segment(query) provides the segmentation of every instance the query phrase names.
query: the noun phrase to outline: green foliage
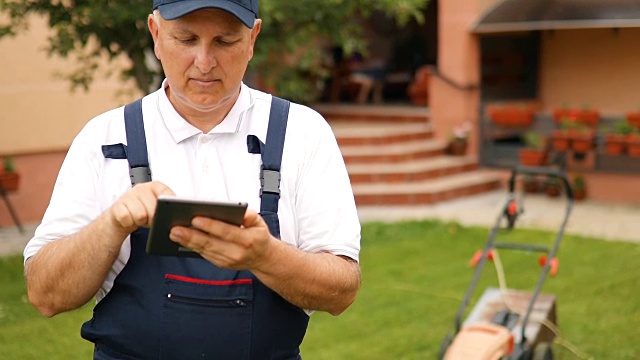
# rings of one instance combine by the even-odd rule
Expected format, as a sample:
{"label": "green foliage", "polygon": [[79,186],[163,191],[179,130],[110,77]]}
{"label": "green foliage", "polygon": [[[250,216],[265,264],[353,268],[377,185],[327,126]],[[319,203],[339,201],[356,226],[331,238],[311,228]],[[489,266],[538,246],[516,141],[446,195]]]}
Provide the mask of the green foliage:
{"label": "green foliage", "polygon": [[544,137],[539,133],[535,131],[528,131],[523,135],[523,139],[526,146],[532,148],[540,149],[544,148]]}
{"label": "green foliage", "polygon": [[[487,229],[437,221],[416,221],[391,224],[363,223],[361,260],[363,283],[355,303],[339,317],[317,312],[312,315],[309,329],[301,350],[303,358],[316,360],[351,359],[359,360],[414,359],[435,359],[442,339],[453,328],[454,318],[473,275],[468,263],[474,252],[485,244],[488,234]],[[558,255],[560,265],[558,275],[545,281],[541,293],[556,295],[556,307],[561,337],[595,359],[638,359],[637,332],[640,310],[637,294],[640,277],[637,260],[640,255],[640,244],[602,240],[569,235],[564,235]],[[3,359],[86,359],[91,357],[92,345],[79,337],[79,326],[90,317],[92,305],[48,319],[36,313],[27,302],[23,276],[22,256],[0,258],[0,345]],[[508,287],[533,292],[539,273],[538,254],[506,250],[500,252]],[[517,229],[509,232],[499,232],[495,241],[501,241],[552,246],[556,232]],[[472,309],[485,288],[498,286],[493,264],[489,262],[480,278],[468,309]],[[577,355],[555,343],[554,360],[574,360]]]}
{"label": "green foliage", "polygon": [[3,168],[6,173],[15,172],[16,169],[15,168],[13,157],[9,156],[5,156],[3,160]]}
{"label": "green foliage", "polygon": [[633,132],[633,128],[626,119],[620,119],[615,122],[611,128],[609,132],[610,133],[614,134],[627,135]]}
{"label": "green foliage", "polygon": [[573,183],[573,189],[576,190],[583,190],[587,187],[586,186],[584,175],[580,174],[575,174],[577,175],[574,175],[572,183]]}
{"label": "green foliage", "polygon": [[571,119],[567,117],[566,117],[561,120],[559,124],[559,128],[562,130],[567,130],[576,129],[579,127],[580,123]]}
{"label": "green foliage", "polygon": [[37,14],[47,18],[49,27],[53,30],[53,34],[49,39],[47,50],[50,56],[54,54],[64,58],[75,56],[78,66],[66,74],[62,74],[71,82],[73,90],[78,87],[88,90],[98,68],[99,59],[105,57],[111,61],[121,54],[131,59],[131,66],[125,69],[121,75],[125,78],[133,78],[140,89],[147,92],[151,87],[154,74],[146,61],[146,53],[152,49],[152,40],[146,26],[146,17],[153,3],[149,0],[113,1],[95,0],[73,1],[25,0],[0,0],[0,11],[8,17],[9,23],[0,26],[0,36],[17,34],[28,28],[29,15]]}
{"label": "green foliage", "polygon": [[2,287],[0,294],[0,348],[2,352],[1,359],[54,359],[58,360],[75,359],[90,359],[93,350],[91,344],[81,339],[79,332],[80,325],[91,317],[92,305],[86,306],[79,310],[59,315],[51,319],[38,314],[28,302],[25,284],[23,276],[23,256],[14,256],[10,257],[0,258],[0,283]]}
{"label": "green foliage", "polygon": [[264,22],[256,46],[256,52],[249,68],[257,72],[267,86],[275,89],[277,95],[300,102],[308,102],[316,99],[321,89],[322,80],[328,77],[327,60],[331,46],[341,46],[347,54],[356,50],[366,54],[366,35],[362,19],[368,18],[374,11],[382,11],[402,25],[413,18],[423,22],[421,9],[427,6],[428,0],[329,0],[325,1],[309,0],[261,0],[260,5],[260,16]]}
{"label": "green foliage", "polygon": [[588,125],[582,122],[569,118],[565,118],[560,121],[559,128],[565,131],[572,131],[583,134],[586,134],[592,131],[592,128]]}
{"label": "green foliage", "polygon": [[[340,45],[348,52],[365,48],[366,38],[360,19],[369,17],[373,11],[382,11],[401,25],[412,19],[423,21],[421,9],[426,7],[428,0],[262,0],[260,4],[260,16],[264,21],[250,68],[258,74],[267,86],[275,88],[278,95],[302,102],[313,100],[317,96],[319,81],[328,75],[323,59],[327,56],[325,45]],[[65,58],[74,55],[78,60],[78,67],[64,75],[71,83],[73,88],[89,89],[98,69],[98,60],[106,55],[110,61],[122,53],[132,62],[121,74],[124,79],[133,78],[141,91],[145,93],[156,88],[163,76],[148,59],[152,57],[152,39],[147,28],[147,16],[152,10],[152,0],[93,0],[71,1],[27,0],[0,0],[0,13],[4,13],[9,20],[7,24],[0,22],[0,37],[20,33],[28,27],[28,15],[34,14],[46,16],[54,35],[49,38],[48,52]]]}
{"label": "green foliage", "polygon": [[[456,312],[473,275],[473,269],[468,268],[468,261],[476,250],[482,248],[487,237],[487,229],[462,227],[454,223],[424,221],[385,225],[377,223],[364,225],[361,259],[363,272],[363,285],[354,305],[338,318],[323,314],[313,314],[301,356],[316,359],[436,359],[439,346],[446,334],[452,329]],[[567,235],[560,246],[559,258],[561,264],[557,277],[547,279],[541,292],[557,295],[557,308],[561,337],[595,359],[634,358],[640,354],[635,347],[634,337],[637,321],[628,318],[636,319],[640,309],[635,299],[623,299],[635,292],[633,284],[640,279],[632,264],[618,264],[625,259],[632,260],[640,254],[640,244],[608,242]],[[539,274],[538,254],[501,251],[500,255],[505,268],[508,287],[532,292]],[[510,232],[500,232],[496,240],[529,244],[536,242],[549,247],[555,238],[555,233],[519,230]],[[482,275],[469,308],[469,311],[487,286],[498,287],[493,265],[490,261]],[[556,343],[554,347],[554,359],[567,360],[578,357]],[[617,328],[609,331],[611,338],[601,336],[597,329],[602,327],[592,319],[602,319]],[[621,348],[610,347],[609,341],[621,344]],[[617,279],[613,285],[607,276]],[[603,258],[620,255],[624,258]],[[615,268],[603,268],[610,263]]]}

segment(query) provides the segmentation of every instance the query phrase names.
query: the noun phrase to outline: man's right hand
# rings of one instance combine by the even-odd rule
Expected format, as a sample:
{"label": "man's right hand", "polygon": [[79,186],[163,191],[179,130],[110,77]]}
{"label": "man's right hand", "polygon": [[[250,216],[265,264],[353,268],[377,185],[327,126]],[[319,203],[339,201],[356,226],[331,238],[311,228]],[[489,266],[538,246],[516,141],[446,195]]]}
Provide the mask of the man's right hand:
{"label": "man's right hand", "polygon": [[122,244],[128,235],[139,227],[151,225],[159,195],[174,195],[173,191],[160,182],[149,182],[136,185],[125,193],[108,209],[100,216],[76,234],[48,243],[26,262],[25,273],[29,300],[38,311],[47,316],[53,316],[61,312],[78,308],[93,298],[100,288],[112,267],[121,249]]}
{"label": "man's right hand", "polygon": [[158,195],[176,195],[171,189],[162,183],[157,181],[143,183],[137,184],[121,196],[108,210],[111,217],[115,224],[128,234],[134,231],[139,227],[150,227],[155,213]]}

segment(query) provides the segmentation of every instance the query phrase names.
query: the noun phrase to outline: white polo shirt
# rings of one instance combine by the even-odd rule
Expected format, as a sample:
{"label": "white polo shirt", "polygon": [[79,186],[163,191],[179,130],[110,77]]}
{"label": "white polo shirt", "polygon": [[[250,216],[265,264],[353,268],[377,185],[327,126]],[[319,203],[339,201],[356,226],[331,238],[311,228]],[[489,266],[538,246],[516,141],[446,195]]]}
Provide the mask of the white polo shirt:
{"label": "white polo shirt", "polygon": [[[247,135],[254,135],[265,143],[271,96],[242,84],[240,95],[236,103],[223,121],[208,133],[204,134],[186,121],[175,111],[164,91],[166,80],[161,89],[145,97],[142,102],[143,115],[150,166],[153,179],[164,183],[178,195],[213,200],[243,201],[256,211],[260,210],[260,154],[249,154],[247,147]],[[352,191],[344,162],[331,129],[323,117],[308,107],[291,103],[281,167],[281,194],[278,211],[282,241],[308,252],[328,252],[358,260],[360,247],[360,227]],[[107,209],[125,192],[131,188],[127,159],[104,159],[102,145],[126,143],[123,106],[102,114],[88,122],[74,140],[60,170],[49,205],[41,223],[24,250],[25,261],[48,243],[77,233]],[[114,280],[129,259],[131,241],[127,238],[113,267],[96,297],[99,301],[111,289]]]}

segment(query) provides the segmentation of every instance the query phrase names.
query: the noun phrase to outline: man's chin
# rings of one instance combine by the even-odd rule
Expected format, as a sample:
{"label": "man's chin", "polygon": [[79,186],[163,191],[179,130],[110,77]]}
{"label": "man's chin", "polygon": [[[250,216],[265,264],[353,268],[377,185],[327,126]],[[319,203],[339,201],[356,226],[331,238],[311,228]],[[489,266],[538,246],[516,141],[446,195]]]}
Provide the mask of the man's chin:
{"label": "man's chin", "polygon": [[232,106],[232,98],[228,96],[224,97],[218,96],[207,96],[203,97],[198,97],[190,100],[189,104],[193,109],[198,111],[203,112],[213,111],[231,104]]}

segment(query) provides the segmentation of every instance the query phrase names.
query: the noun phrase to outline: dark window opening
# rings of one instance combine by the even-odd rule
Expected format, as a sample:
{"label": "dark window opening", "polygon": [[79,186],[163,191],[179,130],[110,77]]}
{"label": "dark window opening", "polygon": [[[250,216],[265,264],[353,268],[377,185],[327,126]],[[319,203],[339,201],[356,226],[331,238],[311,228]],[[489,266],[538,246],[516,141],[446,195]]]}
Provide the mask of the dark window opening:
{"label": "dark window opening", "polygon": [[502,36],[485,36],[480,39],[481,47],[481,78],[482,100],[487,101],[527,99],[536,99],[538,90],[538,74],[540,39],[539,32],[522,35]]}

